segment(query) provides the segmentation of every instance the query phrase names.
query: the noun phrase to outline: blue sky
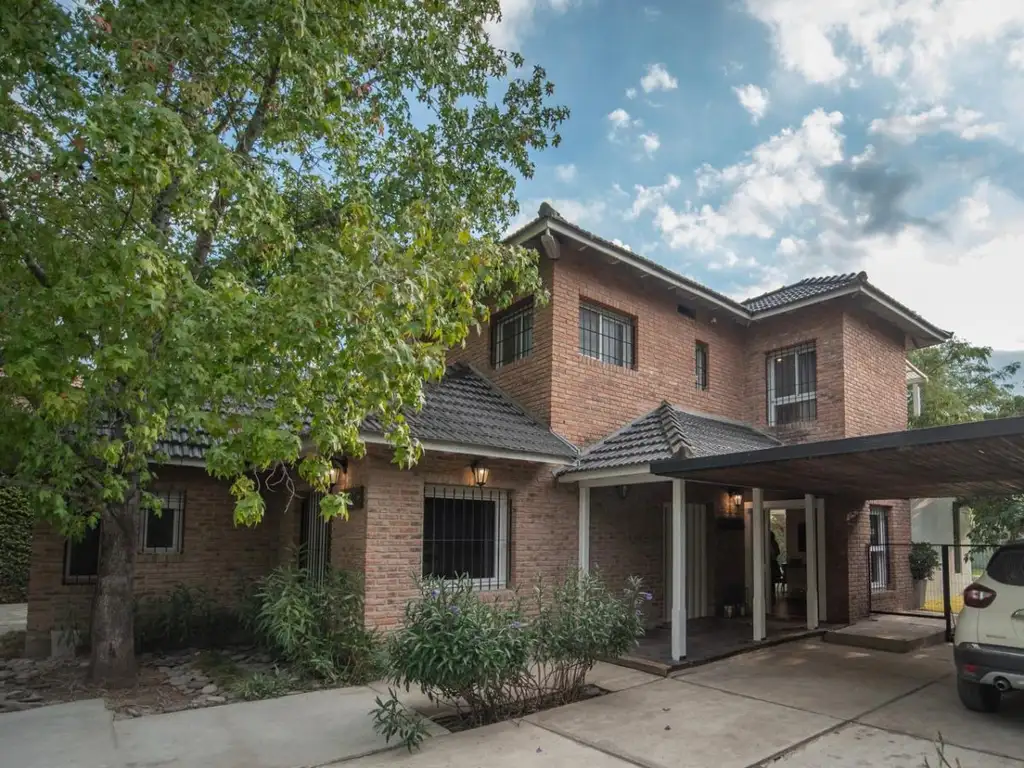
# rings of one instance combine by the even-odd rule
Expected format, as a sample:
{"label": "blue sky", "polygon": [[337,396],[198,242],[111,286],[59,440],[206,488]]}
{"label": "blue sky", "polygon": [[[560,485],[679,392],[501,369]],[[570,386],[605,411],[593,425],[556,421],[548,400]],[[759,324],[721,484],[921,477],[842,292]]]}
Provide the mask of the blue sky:
{"label": "blue sky", "polygon": [[932,321],[976,343],[1024,351],[1024,327],[1016,312],[1024,275],[1024,3],[1004,0],[718,0],[634,3],[627,0],[502,0],[504,20],[490,29],[497,44],[523,51],[529,62],[543,65],[556,85],[556,97],[571,108],[561,147],[538,155],[535,178],[520,183],[521,222],[533,216],[541,200],[550,200],[568,219],[735,297],[746,297],[807,276],[865,270],[872,282]]}

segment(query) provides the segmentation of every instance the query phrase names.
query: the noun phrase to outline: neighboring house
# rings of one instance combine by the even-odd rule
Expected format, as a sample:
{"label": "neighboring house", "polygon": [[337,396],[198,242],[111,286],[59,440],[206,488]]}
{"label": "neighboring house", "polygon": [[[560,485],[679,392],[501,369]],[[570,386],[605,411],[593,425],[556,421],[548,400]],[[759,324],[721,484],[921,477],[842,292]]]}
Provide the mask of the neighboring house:
{"label": "neighboring house", "polygon": [[[157,468],[166,513],[142,522],[135,589],[139,595],[161,593],[177,583],[206,587],[226,600],[304,546],[306,566],[351,568],[365,573],[367,622],[384,630],[398,625],[417,576],[468,573],[482,589],[501,593],[578,567],[595,567],[612,580],[638,573],[655,593],[647,614],[652,625],[670,618],[674,589],[685,594],[686,617],[715,614],[723,603],[751,602],[757,559],[750,489],[686,482],[684,502],[674,495],[681,484],[649,473],[654,460],[750,451],[791,443],[904,430],[907,422],[907,350],[939,343],[949,336],[870,284],[865,273],[807,279],[743,302],[735,301],[566,221],[546,203],[537,217],[509,238],[539,251],[541,273],[551,300],[541,306],[527,298],[493,317],[487,329],[453,352],[444,381],[428,388],[425,407],[408,421],[426,450],[420,464],[406,472],[392,465],[380,431],[372,418],[363,426],[368,456],[348,463],[341,487],[362,489],[362,502],[347,522],[321,523],[314,496],[290,501],[270,496],[265,522],[251,530],[233,527],[228,487],[202,470],[203,446],[182,433],[169,435],[165,446],[173,465]],[[884,543],[910,543],[911,521],[908,501],[822,497],[814,501],[814,519],[804,520],[805,505],[764,490],[764,510],[786,511],[790,587],[811,590],[801,559],[815,554],[819,617],[844,622],[867,614],[869,581],[875,608],[903,606],[912,591],[906,557],[890,557]],[[41,527],[35,535],[29,593],[28,643],[40,653],[49,647],[51,630],[87,620],[96,566],[95,537],[73,545]],[[687,550],[679,559],[668,544],[680,505],[684,503]]]}

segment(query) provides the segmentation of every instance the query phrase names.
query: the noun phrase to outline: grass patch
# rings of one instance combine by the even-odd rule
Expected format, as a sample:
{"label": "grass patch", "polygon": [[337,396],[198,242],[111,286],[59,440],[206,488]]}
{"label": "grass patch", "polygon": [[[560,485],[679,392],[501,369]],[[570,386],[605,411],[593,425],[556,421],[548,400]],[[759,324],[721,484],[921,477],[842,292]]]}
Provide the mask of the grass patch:
{"label": "grass patch", "polygon": [[233,689],[236,694],[247,700],[258,700],[283,696],[295,687],[296,681],[290,676],[276,670],[272,673],[260,672],[252,673],[240,680],[236,681]]}
{"label": "grass patch", "polygon": [[[921,610],[940,613],[944,612],[944,604],[942,598],[937,598],[926,601]],[[955,594],[951,596],[951,609],[953,613],[959,613],[964,605],[962,594]]]}
{"label": "grass patch", "polygon": [[203,650],[192,664],[221,688],[228,688],[233,686],[245,677],[245,672],[238,664],[225,654],[214,650]]}

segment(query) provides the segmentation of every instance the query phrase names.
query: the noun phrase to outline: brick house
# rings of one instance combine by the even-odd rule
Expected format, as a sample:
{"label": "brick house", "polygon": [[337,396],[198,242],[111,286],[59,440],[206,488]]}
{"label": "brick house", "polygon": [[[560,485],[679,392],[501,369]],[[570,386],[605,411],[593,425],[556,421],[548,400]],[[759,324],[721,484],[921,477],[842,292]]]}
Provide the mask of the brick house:
{"label": "brick house", "polygon": [[[206,587],[227,602],[244,585],[292,558],[301,542],[307,567],[329,564],[365,573],[367,621],[383,630],[397,625],[419,575],[468,573],[485,590],[500,595],[577,567],[596,567],[611,580],[640,574],[655,593],[646,617],[652,626],[674,620],[673,657],[685,656],[685,626],[737,602],[753,609],[755,640],[768,635],[774,600],[769,525],[787,545],[786,591],[806,597],[805,623],[855,621],[873,607],[902,607],[912,592],[906,558],[891,557],[885,543],[910,543],[910,513],[906,499],[872,500],[843,495],[794,498],[792,491],[680,480],[652,473],[652,464],[685,457],[715,457],[788,445],[905,430],[907,418],[907,350],[939,343],[949,335],[871,285],[863,273],[809,279],[740,303],[568,222],[545,203],[536,218],[509,238],[537,250],[549,301],[540,305],[527,298],[493,317],[488,327],[453,352],[445,379],[428,389],[425,407],[408,421],[425,450],[420,464],[405,472],[390,463],[379,427],[371,418],[364,426],[367,456],[347,463],[341,487],[361,489],[361,499],[348,521],[326,525],[317,517],[315,494],[300,498],[269,497],[267,518],[254,530],[233,527],[228,487],[203,472],[203,446],[179,433],[168,435],[164,448],[174,463],[157,469],[166,512],[141,524],[135,592],[155,595],[177,584]],[[96,564],[96,537],[70,544],[42,526],[35,534],[29,589],[28,644],[36,653],[48,650],[54,630],[87,622]]]}

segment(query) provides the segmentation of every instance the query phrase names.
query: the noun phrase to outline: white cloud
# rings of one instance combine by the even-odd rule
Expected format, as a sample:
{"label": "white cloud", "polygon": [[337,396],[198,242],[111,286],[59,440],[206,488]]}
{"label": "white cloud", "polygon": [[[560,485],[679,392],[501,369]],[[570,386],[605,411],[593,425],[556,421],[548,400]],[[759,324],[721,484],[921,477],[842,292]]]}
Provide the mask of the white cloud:
{"label": "white cloud", "polygon": [[1018,69],[1024,69],[1024,38],[1015,42],[1011,47],[1007,55],[1007,63],[1010,67]]}
{"label": "white cloud", "polygon": [[757,124],[766,112],[770,101],[769,94],[767,90],[753,84],[749,84],[741,87],[734,87],[733,90],[737,96],[740,104],[751,116],[753,124]]}
{"label": "white cloud", "polygon": [[574,181],[577,175],[577,167],[573,164],[560,164],[555,167],[555,174],[558,180],[565,183],[569,183]]}
{"label": "white cloud", "polygon": [[657,134],[651,133],[640,134],[640,140],[644,151],[647,156],[650,157],[660,148],[661,144],[660,140]]}
{"label": "white cloud", "polygon": [[625,95],[627,99],[634,99],[637,94],[637,89],[634,87],[630,87],[625,90]]}
{"label": "white cloud", "polygon": [[519,214],[510,223],[502,236],[507,236],[536,218],[541,204],[546,201],[561,215],[569,221],[586,228],[595,229],[606,219],[607,205],[605,201],[600,199],[582,200],[571,198],[548,199],[548,200],[534,198],[521,202]]}
{"label": "white cloud", "polygon": [[670,247],[712,252],[723,249],[725,241],[732,237],[772,238],[779,226],[787,222],[805,205],[828,211],[826,185],[821,170],[837,164],[843,160],[843,137],[839,130],[843,120],[842,114],[818,109],[805,117],[799,128],[785,130],[752,150],[745,161],[719,170],[706,165],[698,175],[698,189],[722,191],[722,202],[716,207],[708,203],[698,208],[689,202],[681,211],[662,203],[655,214],[655,224]]}
{"label": "white cloud", "polygon": [[664,184],[648,187],[641,185],[635,185],[634,189],[636,193],[631,209],[626,214],[626,219],[635,219],[643,212],[661,204],[669,193],[679,188],[681,184],[680,178],[669,173]]}
{"label": "white cloud", "polygon": [[622,241],[616,238],[612,238],[611,242],[619,247],[629,251],[635,251],[629,245]]}
{"label": "white cloud", "polygon": [[491,19],[484,24],[484,29],[489,35],[493,44],[500,48],[514,49],[521,44],[524,37],[534,28],[535,18],[539,12],[547,12],[562,14],[575,4],[577,0],[500,0],[501,19]]}
{"label": "white cloud", "polygon": [[626,110],[618,107],[605,117],[611,123],[611,127],[608,138],[613,141],[618,139],[620,133],[631,127],[637,127],[641,125],[641,120],[632,118]]}
{"label": "white cloud", "polygon": [[656,63],[649,66],[647,72],[640,80],[640,84],[645,93],[661,90],[664,91],[673,90],[678,87],[678,80],[670,74],[662,63]]}
{"label": "white cloud", "polygon": [[980,112],[958,107],[951,115],[944,106],[938,105],[928,110],[916,113],[907,113],[873,120],[869,127],[869,133],[881,134],[901,143],[909,144],[914,142],[919,136],[945,132],[954,134],[965,140],[974,140],[990,137],[998,137],[1003,134],[1004,126],[999,123],[983,122],[983,116]]}

